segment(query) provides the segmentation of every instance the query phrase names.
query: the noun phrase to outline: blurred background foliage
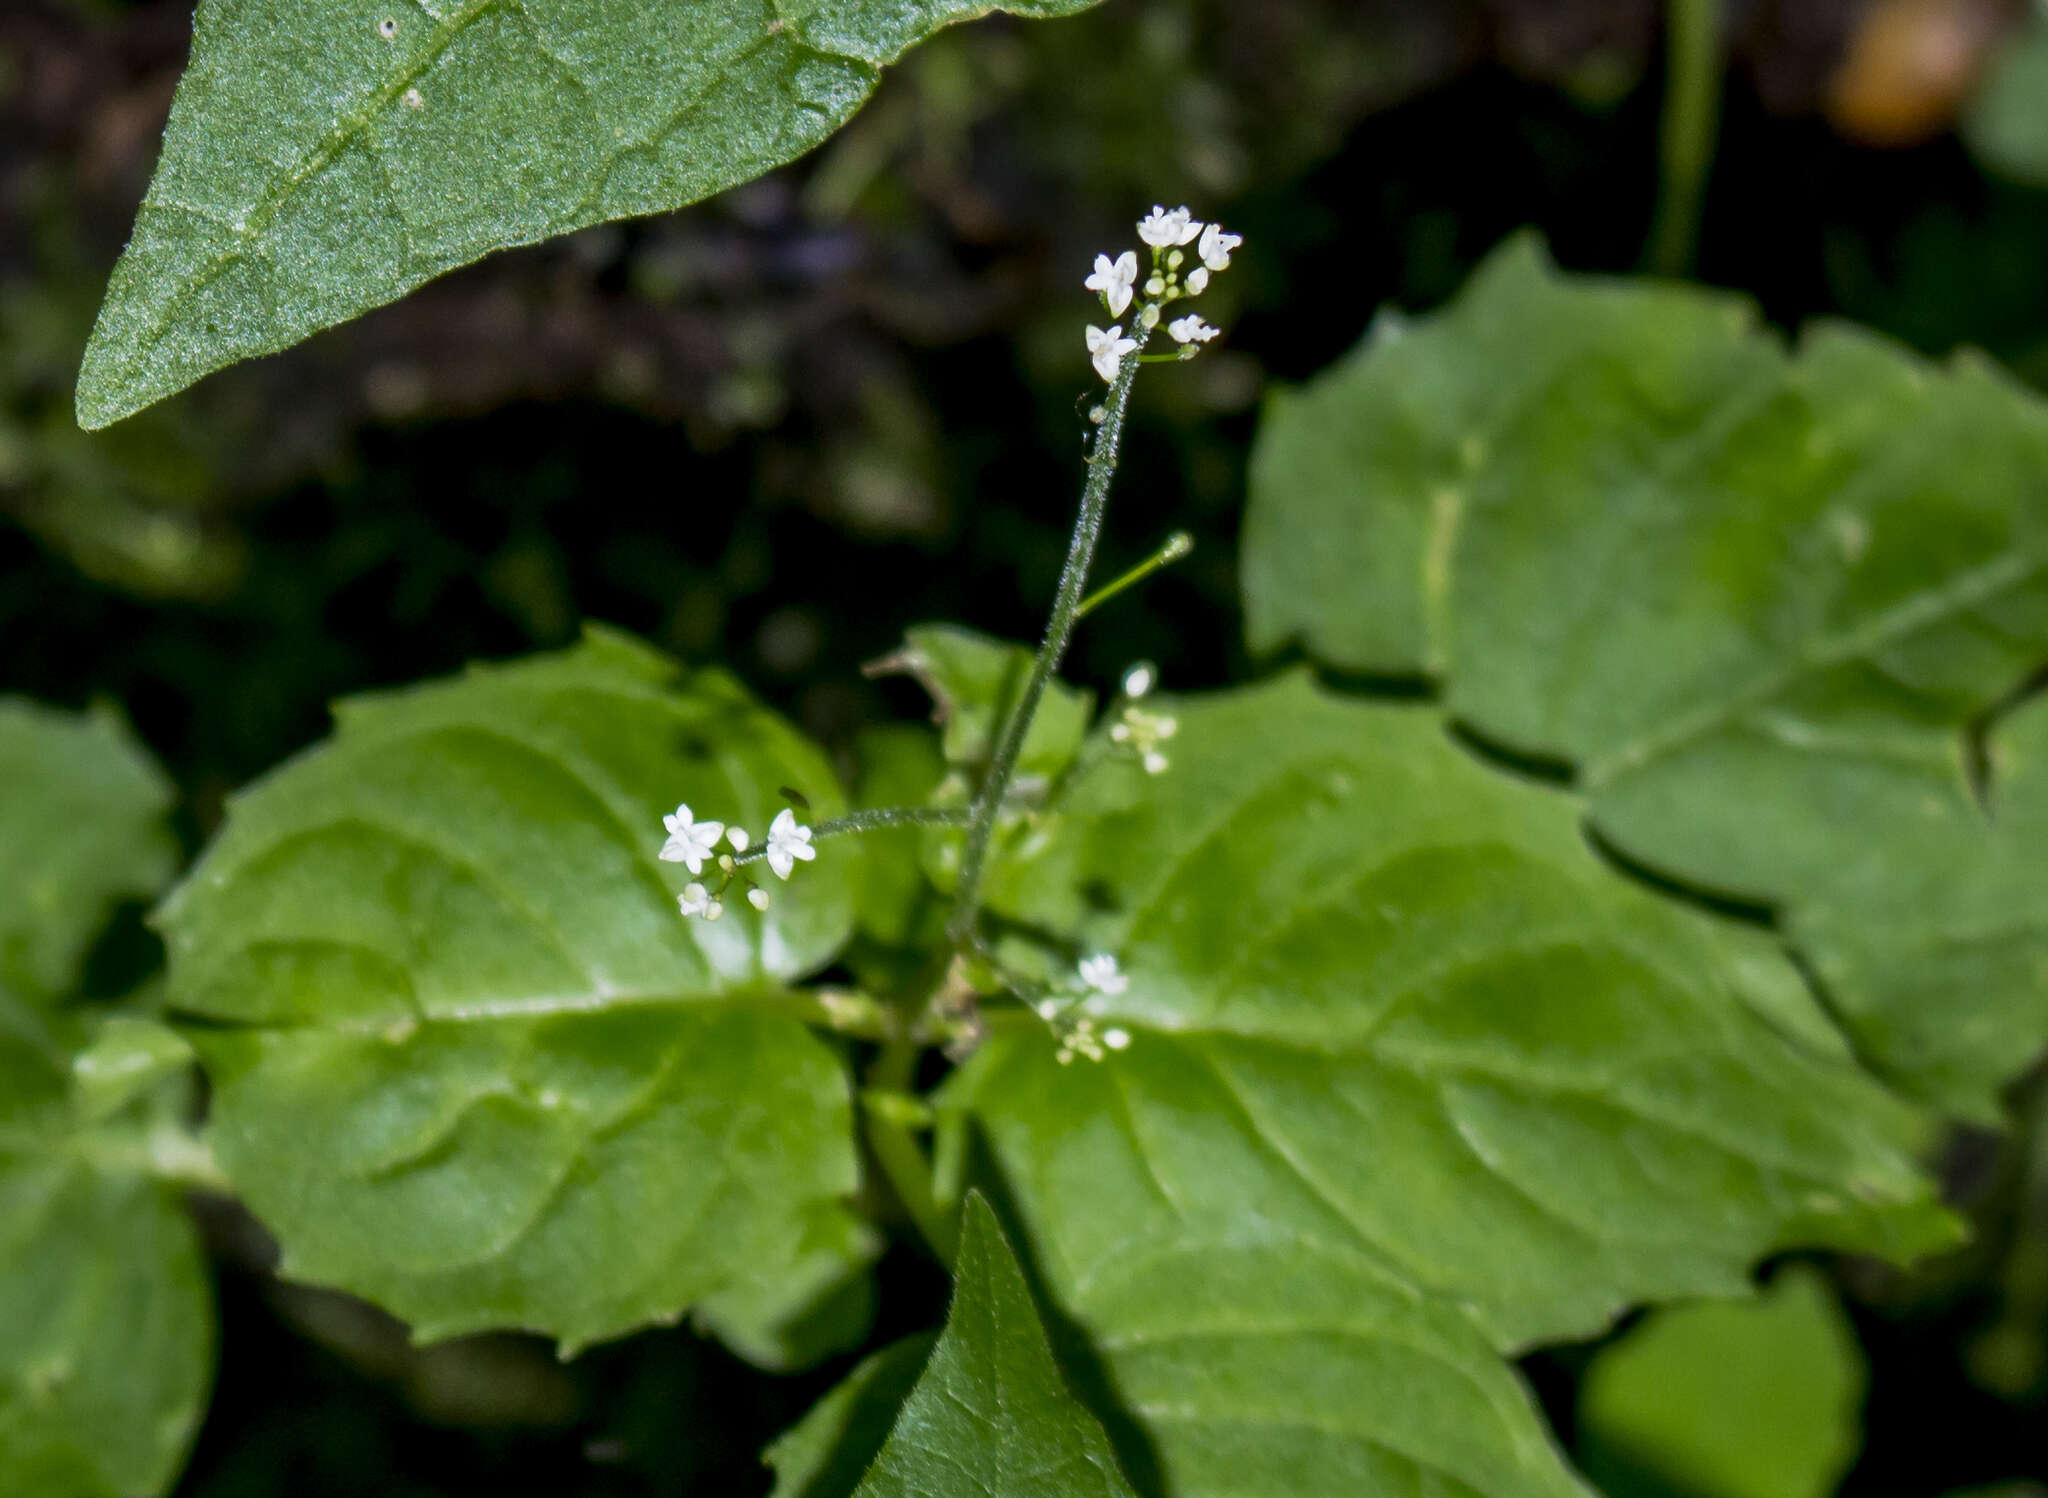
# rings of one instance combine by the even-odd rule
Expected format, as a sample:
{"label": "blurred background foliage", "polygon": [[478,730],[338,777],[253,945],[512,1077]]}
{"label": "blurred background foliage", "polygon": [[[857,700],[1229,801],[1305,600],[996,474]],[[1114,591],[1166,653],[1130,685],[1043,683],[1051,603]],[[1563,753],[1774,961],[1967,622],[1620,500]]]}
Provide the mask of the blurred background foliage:
{"label": "blurred background foliage", "polygon": [[[1153,201],[1186,202],[1246,234],[1241,273],[1219,283],[1228,346],[1145,385],[1103,561],[1107,576],[1185,528],[1195,553],[1084,628],[1071,675],[1100,688],[1140,657],[1182,689],[1246,675],[1234,599],[1234,545],[1247,441],[1268,383],[1303,379],[1352,343],[1380,304],[1434,305],[1506,231],[1534,223],[1571,270],[1637,270],[1656,206],[1665,6],[1642,0],[1112,0],[1068,23],[965,25],[911,55],[846,131],[796,166],[692,209],[495,257],[281,356],[238,368],[94,437],[74,426],[71,387],[96,303],[145,185],[191,27],[187,0],[12,0],[0,10],[0,688],[67,705],[115,701],[179,781],[188,844],[205,837],[227,792],[324,733],[329,699],[569,640],[584,618],[617,622],[692,660],[725,660],[850,764],[858,733],[919,711],[915,687],[858,671],[925,619],[1034,635],[1063,553],[1080,463],[1085,265]],[[1700,278],[1749,292],[1782,327],[1844,315],[1938,355],[1972,343],[2048,386],[2048,14],[2015,0],[1726,0],[1724,109],[1697,255]],[[221,1384],[184,1495],[765,1492],[757,1452],[843,1370],[772,1380],[683,1331],[646,1335],[559,1366],[538,1343],[500,1336],[413,1350],[398,1326],[348,1299],[276,1283],[262,1231],[228,1204],[201,1199],[226,1315]],[[1908,1278],[1858,1263],[1825,1264],[1857,1346],[1812,1361],[1865,1400],[1847,1424],[1844,1494],[2041,1493],[2048,1466],[2048,1088],[2025,1086],[2011,1136],[1956,1138],[1945,1173],[1981,1233],[1967,1252]],[[1539,1353],[1527,1368],[1557,1427],[1615,1495],[1716,1496],[1578,1429],[1604,1350]],[[903,1252],[885,1264],[884,1333],[935,1322],[944,1281]],[[135,912],[116,926],[114,969],[146,970],[149,938]],[[1651,1403],[1702,1397],[1653,1377]]]}

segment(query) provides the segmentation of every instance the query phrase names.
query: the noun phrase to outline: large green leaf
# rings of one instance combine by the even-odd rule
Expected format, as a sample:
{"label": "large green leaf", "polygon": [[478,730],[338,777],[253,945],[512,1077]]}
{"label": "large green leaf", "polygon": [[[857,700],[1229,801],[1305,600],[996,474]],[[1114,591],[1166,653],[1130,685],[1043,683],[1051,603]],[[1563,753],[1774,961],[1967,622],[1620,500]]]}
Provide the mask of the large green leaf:
{"label": "large green leaf", "polygon": [[967,1198],[955,1267],[956,1289],[944,1332],[858,1490],[855,1498],[1131,1498],[1101,1424],[1071,1393],[1054,1358],[1025,1279],[988,1206],[977,1194]]}
{"label": "large green leaf", "polygon": [[71,715],[19,699],[0,699],[0,888],[0,993],[44,1005],[59,1001],[75,982],[83,956],[119,900],[154,895],[175,871],[176,845],[163,821],[172,793],[162,774],[111,712]]}
{"label": "large green leaf", "polygon": [[[731,0],[562,0],[532,7],[502,0],[204,0],[197,14],[191,62],[176,94],[159,164],[86,352],[76,406],[85,427],[103,426],[235,360],[280,349],[487,253],[616,218],[673,209],[788,162],[831,134],[870,94],[884,65],[941,26],[997,8],[984,0],[795,0],[769,5]],[[1011,0],[1001,8],[1032,17],[1072,14],[1093,0]]]}
{"label": "large green leaf", "polygon": [[1590,1334],[1635,1300],[1744,1291],[1749,1261],[1779,1245],[1804,1242],[1907,1258],[1952,1241],[1955,1229],[1911,1161],[1925,1126],[1846,1059],[1785,959],[1764,940],[1636,887],[1586,848],[1568,795],[1495,773],[1449,741],[1426,706],[1369,706],[1326,695],[1299,674],[1247,691],[1180,703],[1172,769],[1156,777],[1112,760],[1075,785],[1040,834],[1050,852],[999,868],[990,896],[1003,911],[1123,959],[1128,991],[1091,997],[1086,1015],[1129,1032],[1129,1048],[1061,1065],[1049,1035],[1013,1029],[982,1049],[949,1086],[944,1105],[983,1138],[1055,1297],[1104,1357],[1115,1394],[1155,1444],[1168,1493],[1325,1494],[1467,1490],[1497,1496],[1575,1492],[1512,1375],[1492,1350]]}
{"label": "large green leaf", "polygon": [[721,922],[683,919],[675,905],[684,867],[658,862],[662,813],[677,803],[762,835],[784,785],[805,793],[821,818],[838,809],[838,792],[822,755],[714,672],[688,673],[628,638],[597,632],[574,650],[338,707],[336,736],[235,800],[225,831],[163,908],[174,1010],[212,1022],[194,1033],[215,1085],[211,1131],[221,1166],[282,1241],[288,1274],[343,1287],[384,1304],[429,1338],[487,1326],[532,1327],[577,1346],[711,1301],[713,1321],[741,1329],[740,1345],[771,1345],[777,1325],[839,1279],[819,1257],[858,1260],[871,1251],[839,1203],[856,1185],[847,1078],[839,1058],[795,1020],[781,983],[828,960],[851,927],[850,865],[829,847],[758,916],[735,896]]}
{"label": "large green leaf", "polygon": [[1616,1498],[1637,1490],[1629,1480],[1704,1498],[1829,1498],[1861,1446],[1860,1407],[1867,1378],[1854,1332],[1824,1277],[1802,1265],[1784,1270],[1754,1302],[1687,1305],[1656,1312],[1596,1358],[1583,1380],[1578,1413],[1579,1446],[1591,1474]]}
{"label": "large green leaf", "polygon": [[1560,278],[1527,241],[1500,252],[1453,307],[1415,329],[1387,319],[1354,356],[1304,390],[1275,398],[1258,440],[1243,581],[1251,644],[1262,650],[1297,640],[1319,658],[1350,670],[1440,677],[1448,711],[1486,741],[1572,766],[1593,829],[1627,858],[1684,884],[1780,908],[1788,932],[1874,1064],[1915,1092],[1962,1112],[1992,1116],[1994,1091],[2048,1040],[2048,853],[2039,724],[2016,720],[1991,735],[1989,811],[1972,792],[1971,729],[2048,658],[2048,408],[1974,359],[1937,372],[1864,332],[1824,326],[1790,357],[1739,301],[1709,292]]}

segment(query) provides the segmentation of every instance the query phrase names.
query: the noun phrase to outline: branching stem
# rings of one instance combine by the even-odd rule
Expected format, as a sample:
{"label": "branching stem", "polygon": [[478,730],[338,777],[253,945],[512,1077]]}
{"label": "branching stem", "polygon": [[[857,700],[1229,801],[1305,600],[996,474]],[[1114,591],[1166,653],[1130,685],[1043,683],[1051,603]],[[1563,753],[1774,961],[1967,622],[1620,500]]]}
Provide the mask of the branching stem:
{"label": "branching stem", "polygon": [[[1104,415],[1089,460],[1089,471],[1046,633],[1033,662],[1032,670],[1009,717],[972,806],[948,933],[954,948],[963,950],[971,941],[979,911],[988,848],[999,809],[1015,772],[1020,751],[1047,685],[1063,659],[1081,610],[1087,577],[1101,533],[1111,481],[1116,468],[1130,392],[1141,360],[1127,355],[1104,405]],[[1137,334],[1140,352],[1151,331],[1140,327]]]}

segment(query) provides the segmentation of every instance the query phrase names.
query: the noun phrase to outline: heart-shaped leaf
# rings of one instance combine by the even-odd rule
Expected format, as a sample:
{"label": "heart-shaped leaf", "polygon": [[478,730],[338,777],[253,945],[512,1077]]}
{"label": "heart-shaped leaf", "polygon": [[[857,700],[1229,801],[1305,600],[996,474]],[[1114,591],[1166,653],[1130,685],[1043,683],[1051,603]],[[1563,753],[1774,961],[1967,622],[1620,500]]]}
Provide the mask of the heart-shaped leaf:
{"label": "heart-shaped leaf", "polygon": [[821,754],[715,673],[689,673],[622,636],[595,633],[578,649],[338,707],[336,736],[237,798],[225,829],[164,908],[174,1009],[211,1022],[194,1033],[215,1086],[211,1131],[222,1167],[284,1245],[286,1272],[370,1297],[433,1337],[489,1326],[527,1326],[578,1346],[706,1303],[743,1345],[770,1346],[775,1323],[856,1270],[873,1247],[840,1203],[856,1186],[847,1077],[838,1056],[802,1028],[780,983],[828,960],[851,926],[850,866],[827,849],[758,916],[733,892],[722,921],[685,920],[676,907],[685,867],[657,861],[663,812],[677,803],[760,836],[786,786],[804,792],[820,817],[838,809],[838,791]]}

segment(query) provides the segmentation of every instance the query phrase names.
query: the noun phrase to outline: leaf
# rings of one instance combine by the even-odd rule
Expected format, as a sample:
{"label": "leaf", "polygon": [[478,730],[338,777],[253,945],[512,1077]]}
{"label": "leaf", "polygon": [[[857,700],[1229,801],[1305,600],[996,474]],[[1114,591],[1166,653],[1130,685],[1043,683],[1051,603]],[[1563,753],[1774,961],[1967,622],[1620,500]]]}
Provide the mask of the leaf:
{"label": "leaf", "polygon": [[878,1454],[898,1414],[930,1358],[935,1338],[930,1334],[918,1334],[899,1340],[862,1361],[793,1427],[764,1451],[764,1461],[775,1471],[776,1482],[770,1498],[848,1498]]}
{"label": "leaf", "polygon": [[[1867,1377],[1854,1333],[1823,1276],[1802,1265],[1782,1271],[1754,1302],[1684,1306],[1655,1313],[1595,1359],[1580,1386],[1580,1437],[1621,1474],[1637,1469],[1700,1498],[1829,1498],[1861,1447],[1860,1411]],[[1606,1491],[1624,1495],[1630,1490],[1588,1461]]]}
{"label": "leaf", "polygon": [[[724,0],[584,0],[544,6],[465,0],[205,0],[196,17],[191,63],[177,90],[158,166],[87,349],[76,398],[81,425],[100,428],[238,359],[279,350],[490,252],[618,218],[670,210],[751,179],[806,152],[847,121],[876,85],[882,67],[941,26],[994,9],[986,0],[812,0],[767,6]],[[1093,0],[1013,0],[1002,8],[1030,17],[1070,15]]]}
{"label": "leaf", "polygon": [[1386,322],[1351,358],[1304,391],[1277,398],[1260,433],[1246,532],[1244,582],[1250,642],[1263,651],[1297,640],[1319,659],[1351,670],[1441,678],[1446,711],[1486,743],[1571,767],[1592,831],[1630,861],[1682,885],[1775,908],[1866,1057],[1900,1085],[1961,1114],[1995,1117],[1995,1089],[2048,1040],[2048,847],[2038,835],[2037,731],[2015,721],[1991,736],[1990,813],[1971,787],[1971,731],[2048,657],[2048,408],[1977,361],[1935,372],[1872,335],[1837,326],[1814,330],[1793,357],[1756,329],[1748,306],[1715,293],[1562,278],[1523,240],[1498,253],[1451,308],[1410,331]]}
{"label": "leaf", "polygon": [[1074,785],[1040,833],[1054,852],[998,869],[991,902],[1088,950],[1118,953],[1130,986],[1085,1005],[1092,1024],[1126,1029],[1129,1048],[1063,1066],[1037,1026],[1004,1029],[950,1082],[942,1107],[981,1136],[1057,1303],[1101,1353],[1114,1394],[1156,1445],[1164,1493],[1336,1494],[1470,1489],[1490,1497],[1577,1493],[1512,1373],[1492,1352],[1592,1334],[1637,1300],[1743,1292],[1754,1257],[1796,1242],[1909,1258],[1954,1241],[1957,1230],[1912,1162],[1926,1126],[1834,1050],[1815,1050],[1797,1037],[1823,1025],[1787,964],[1759,940],[1620,879],[1584,846],[1571,797],[1492,772],[1448,741],[1428,708],[1349,703],[1295,674],[1254,689],[1161,705],[1179,718],[1171,771],[1154,777],[1114,759]]}
{"label": "leaf", "polygon": [[147,1176],[153,1111],[133,1106],[117,1118],[91,1121],[75,1106],[68,1085],[69,1025],[0,991],[0,1490],[15,1498],[126,1498],[166,1492],[178,1473],[205,1408],[213,1361],[212,1299],[198,1239],[174,1192]]}
{"label": "leaf", "polygon": [[[857,919],[862,931],[877,942],[896,947],[928,946],[942,939],[946,910],[923,872],[924,830],[914,826],[866,832],[859,839],[863,868],[857,896]],[[929,801],[944,777],[945,766],[933,733],[915,725],[889,724],[870,727],[859,735],[856,749],[860,772],[854,800],[861,809],[923,805]]]}
{"label": "leaf", "polygon": [[856,1494],[856,1498],[921,1498],[939,1493],[958,1498],[1132,1498],[1101,1425],[1068,1391],[1021,1271],[986,1202],[972,1194],[966,1201],[955,1271],[956,1290],[944,1332]]}
{"label": "leaf", "polygon": [[734,895],[721,922],[683,919],[675,906],[684,866],[657,862],[663,812],[686,797],[697,814],[763,831],[787,784],[833,815],[839,795],[822,755],[715,672],[687,672],[626,637],[596,631],[577,649],[338,706],[336,735],[236,799],[223,832],[159,914],[170,948],[172,1009],[209,1023],[191,1032],[214,1083],[212,1137],[221,1167],[282,1242],[288,1274],[341,1287],[386,1306],[428,1340],[486,1327],[530,1327],[577,1347],[730,1295],[724,1314],[767,1337],[774,1305],[793,1310],[818,1286],[820,1245],[858,1243],[840,1201],[856,1187],[848,1082],[840,1058],[801,1027],[781,982],[829,961],[851,926],[850,866],[828,847],[759,917]]}
{"label": "leaf", "polygon": [[1962,124],[1963,135],[1981,162],[1997,173],[2034,187],[2048,187],[2048,19],[2036,12],[2017,39],[2005,47],[1967,107]]}
{"label": "leaf", "polygon": [[173,795],[168,782],[116,716],[106,711],[75,716],[14,697],[0,700],[0,830],[0,994],[50,1006],[70,992],[89,947],[120,900],[154,896],[175,870],[177,849],[164,820]]}
{"label": "leaf", "polygon": [[[977,770],[988,763],[1030,674],[1034,658],[1031,650],[951,625],[928,625],[907,630],[905,648],[868,668],[871,675],[897,671],[913,675],[934,699],[934,720],[943,726],[942,753],[950,765]],[[1019,750],[1018,772],[1027,777],[1052,777],[1069,766],[1084,740],[1093,711],[1093,693],[1051,680]]]}

